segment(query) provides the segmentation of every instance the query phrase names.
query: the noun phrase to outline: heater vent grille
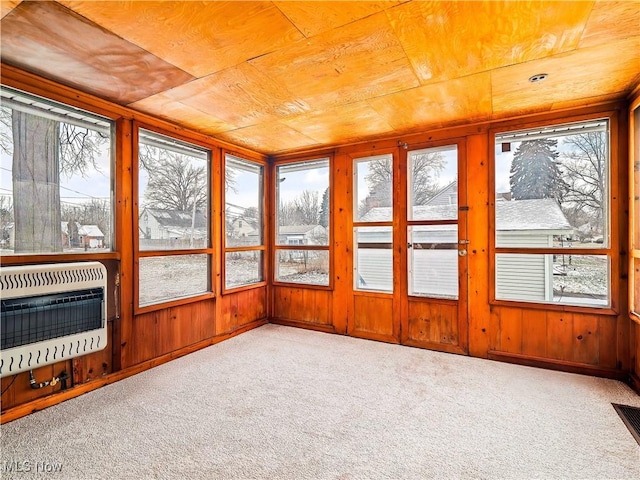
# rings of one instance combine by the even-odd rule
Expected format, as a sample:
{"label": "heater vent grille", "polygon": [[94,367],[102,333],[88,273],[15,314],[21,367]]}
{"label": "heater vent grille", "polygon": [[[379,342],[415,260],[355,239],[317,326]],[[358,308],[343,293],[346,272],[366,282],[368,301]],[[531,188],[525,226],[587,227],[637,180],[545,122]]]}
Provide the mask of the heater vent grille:
{"label": "heater vent grille", "polygon": [[2,297],[0,376],[12,375],[17,373],[103,349],[107,345],[105,296],[107,275],[105,267],[100,262],[82,262],[77,263],[11,267],[3,268],[0,274],[0,286]]}

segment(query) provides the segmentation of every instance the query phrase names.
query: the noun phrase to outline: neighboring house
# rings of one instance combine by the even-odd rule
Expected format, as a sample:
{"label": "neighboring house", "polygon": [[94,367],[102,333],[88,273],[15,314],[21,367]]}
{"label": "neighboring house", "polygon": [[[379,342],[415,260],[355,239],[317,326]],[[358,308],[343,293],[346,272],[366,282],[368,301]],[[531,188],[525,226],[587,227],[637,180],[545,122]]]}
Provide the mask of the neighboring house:
{"label": "neighboring house", "polygon": [[208,223],[207,218],[202,211],[191,212],[172,210],[149,208],[144,208],[139,217],[139,235],[141,246],[151,247],[164,245],[168,242],[172,245],[178,245],[183,244],[186,248],[192,240],[202,242],[207,238]]}
{"label": "neighboring house", "polygon": [[[408,241],[413,247],[409,250],[410,294],[414,295],[427,294],[431,296],[456,297],[458,290],[458,234],[456,225],[413,226],[408,233]],[[535,199],[537,200],[496,201],[496,245],[504,247],[513,246],[552,247],[555,238],[572,236],[573,230],[556,201],[552,199]],[[516,255],[498,255],[496,261],[496,296],[501,299],[534,300],[553,300],[553,255]],[[367,227],[359,229],[357,236],[358,246],[356,264],[360,288],[388,291],[392,290],[392,235],[390,227]],[[456,219],[458,206],[444,203],[439,205],[415,206],[413,212],[415,218],[434,220]],[[363,221],[389,221],[392,212],[390,207],[375,207],[363,217]],[[373,249],[367,245],[377,245]]]}
{"label": "neighboring house", "polygon": [[327,229],[321,225],[287,225],[287,226],[278,226],[278,243],[282,245],[314,245],[325,244],[327,240]]}
{"label": "neighboring house", "polygon": [[104,248],[104,234],[97,225],[81,225],[78,230],[78,235],[80,242],[81,246],[85,248]]}
{"label": "neighboring house", "polygon": [[[13,249],[15,242],[15,226],[13,222],[9,222],[2,226],[1,238],[0,241],[2,248]],[[79,237],[75,239],[69,236],[69,221],[61,221],[61,240],[63,248],[75,248],[73,247],[83,246]],[[94,238],[101,241],[101,247],[104,243],[104,236],[101,231],[99,235]],[[80,228],[82,227],[80,223],[76,222],[75,221],[76,229],[79,235]],[[81,245],[77,245],[79,241]],[[95,240],[93,243],[96,244]]]}

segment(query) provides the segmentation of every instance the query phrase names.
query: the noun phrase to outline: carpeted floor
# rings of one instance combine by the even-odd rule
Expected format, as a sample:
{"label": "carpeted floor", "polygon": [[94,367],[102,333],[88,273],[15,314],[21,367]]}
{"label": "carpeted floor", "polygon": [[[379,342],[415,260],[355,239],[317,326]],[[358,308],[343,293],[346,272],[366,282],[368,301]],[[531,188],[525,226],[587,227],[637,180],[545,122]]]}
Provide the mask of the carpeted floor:
{"label": "carpeted floor", "polygon": [[[340,479],[529,478],[640,479],[640,449],[610,403],[640,406],[640,397],[620,382],[519,366],[273,325],[269,325],[48,409],[2,426],[0,464],[2,478],[113,479]],[[30,473],[7,472],[17,465]],[[62,472],[42,473],[60,465]]]}

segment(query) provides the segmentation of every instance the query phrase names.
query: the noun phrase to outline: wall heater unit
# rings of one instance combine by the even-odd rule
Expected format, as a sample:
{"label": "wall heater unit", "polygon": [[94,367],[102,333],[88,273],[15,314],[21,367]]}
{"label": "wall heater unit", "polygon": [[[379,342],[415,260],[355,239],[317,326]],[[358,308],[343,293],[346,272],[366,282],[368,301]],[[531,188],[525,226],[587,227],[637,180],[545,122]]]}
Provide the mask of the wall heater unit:
{"label": "wall heater unit", "polygon": [[3,267],[0,271],[1,313],[0,338],[0,378],[104,349],[107,344],[106,302],[107,280],[107,270],[100,262],[69,263]]}

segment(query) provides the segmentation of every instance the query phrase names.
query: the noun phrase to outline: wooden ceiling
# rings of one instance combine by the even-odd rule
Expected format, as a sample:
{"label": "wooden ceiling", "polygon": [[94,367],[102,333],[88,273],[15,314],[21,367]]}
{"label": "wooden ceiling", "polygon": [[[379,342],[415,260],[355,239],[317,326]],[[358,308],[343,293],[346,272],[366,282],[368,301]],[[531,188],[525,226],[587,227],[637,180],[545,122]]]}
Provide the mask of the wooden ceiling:
{"label": "wooden ceiling", "polygon": [[[451,125],[498,119],[622,98],[640,81],[640,1],[491,1],[483,2],[425,1],[315,2],[279,1],[233,2],[157,1],[2,1],[1,61],[95,95],[256,151],[272,154],[418,132]],[[543,72],[549,76],[544,82],[530,83],[528,78]]]}

